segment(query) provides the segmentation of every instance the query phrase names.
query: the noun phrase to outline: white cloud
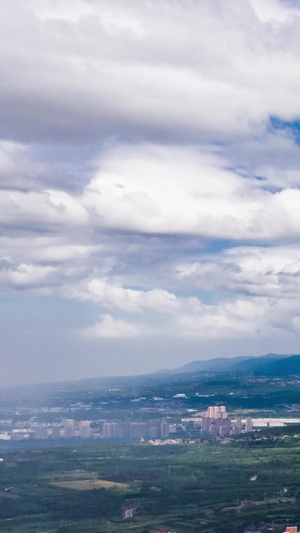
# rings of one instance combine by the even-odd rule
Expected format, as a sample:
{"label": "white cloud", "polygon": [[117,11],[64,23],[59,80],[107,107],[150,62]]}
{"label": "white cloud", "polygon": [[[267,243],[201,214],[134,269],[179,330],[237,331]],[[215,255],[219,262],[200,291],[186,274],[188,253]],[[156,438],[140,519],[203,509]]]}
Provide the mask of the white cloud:
{"label": "white cloud", "polygon": [[84,234],[77,236],[76,242],[70,242],[76,238],[72,233],[70,234],[66,233],[55,236],[51,235],[43,236],[39,235],[29,236],[18,235],[8,236],[0,236],[0,244],[2,260],[12,264],[23,262],[33,262],[37,264],[58,264],[70,261],[73,263],[82,261],[87,265],[92,255],[105,249],[104,245],[99,243],[95,244],[86,243]]}
{"label": "white cloud", "polygon": [[[84,335],[91,337],[104,337],[108,338],[121,337],[149,337],[154,338],[213,339],[238,339],[256,337],[257,339],[269,336],[279,332],[290,335],[297,335],[300,312],[300,306],[297,300],[290,301],[287,299],[277,300],[271,297],[254,297],[250,299],[245,297],[240,297],[222,302],[216,305],[205,305],[198,298],[177,298],[177,305],[170,314],[166,317],[161,309],[157,306],[156,313],[156,319],[152,321],[147,309],[143,308],[143,315],[139,318],[139,322],[126,320],[126,311],[122,319],[114,318],[113,314],[105,314],[96,325],[84,330]],[[116,305],[111,313],[120,309]]]}
{"label": "white cloud", "polygon": [[27,192],[5,190],[1,192],[0,201],[0,223],[19,228],[26,226],[34,230],[38,230],[43,227],[59,225],[85,226],[88,221],[88,214],[78,199],[65,192],[56,190],[31,191]]}
{"label": "white cloud", "polygon": [[283,3],[278,0],[265,0],[262,2],[259,0],[249,0],[255,12],[261,20],[265,23],[275,24],[277,25],[286,23],[291,21],[294,17],[299,16],[299,10],[286,2],[287,3]]}
{"label": "white cloud", "polygon": [[300,231],[299,189],[291,189],[275,192],[264,190],[259,181],[242,177],[232,170],[227,170],[228,163],[219,156],[202,153],[195,147],[184,148],[145,145],[137,147],[120,147],[109,152],[102,163],[103,167],[87,187],[82,197],[82,201],[95,226],[105,226],[110,228],[149,233],[189,234],[212,238],[231,239],[254,239],[259,240],[274,239],[292,235],[298,235]]}
{"label": "white cloud", "polygon": [[139,336],[140,332],[139,328],[136,325],[128,323],[122,320],[114,319],[111,315],[107,314],[101,317],[99,323],[82,331],[82,335],[89,338],[105,338],[109,339],[124,338],[130,338]]}
{"label": "white cloud", "polygon": [[[138,335],[142,337],[151,335],[151,338],[168,337],[210,339],[237,338],[250,337],[254,335],[260,338],[278,331],[284,330],[290,333],[296,332],[297,316],[300,316],[300,309],[299,298],[290,299],[288,295],[279,300],[274,290],[272,295],[264,294],[255,294],[250,297],[243,294],[244,288],[236,298],[228,298],[218,303],[209,305],[205,304],[197,297],[177,297],[169,292],[156,290],[148,291],[125,289],[121,287],[111,286],[103,280],[94,280],[89,286],[88,291],[81,288],[67,288],[64,292],[65,296],[85,301],[97,302],[104,308],[109,308],[111,312],[100,323],[87,330],[91,336],[102,336],[113,337],[109,326],[107,334],[103,325],[119,324],[119,320],[112,317],[115,312],[121,313],[124,318],[129,315],[132,321],[129,325],[127,321],[121,320],[125,330],[129,326],[128,334]],[[131,313],[139,312],[138,323]],[[219,275],[223,274],[220,268]],[[228,288],[226,281],[224,286]]]}
{"label": "white cloud", "polygon": [[[218,339],[219,338],[237,338],[260,333],[261,327],[261,320],[264,315],[265,310],[265,306],[260,306],[255,302],[240,299],[215,306],[202,305],[198,303],[192,307],[187,303],[179,315],[175,318],[175,328],[178,334],[185,337],[208,338]],[[264,330],[266,325],[264,323]]]}
{"label": "white cloud", "polygon": [[220,254],[214,254],[213,256],[205,255],[198,261],[184,262],[176,266],[176,273],[178,278],[186,282],[188,286],[200,287],[212,291],[227,290],[237,293],[255,296],[267,296],[275,300],[280,297],[282,299],[298,299],[300,295],[300,249],[298,245],[275,247],[239,247],[230,249]]}
{"label": "white cloud", "polygon": [[[204,238],[240,240],[251,238],[257,242],[298,236],[300,232],[299,190],[289,188],[274,192],[262,188],[261,182],[228,169],[228,161],[220,155],[221,149],[170,146],[166,147],[146,144],[137,147],[121,146],[107,151],[99,164],[101,168],[81,195],[73,196],[69,193],[56,190],[22,191],[4,190],[0,198],[2,223],[17,229],[22,226],[35,231],[33,238],[14,236],[1,239],[4,264],[0,280],[3,285],[26,288],[93,303],[109,311],[113,325],[116,318],[112,315],[117,311],[123,315],[121,321],[128,314],[139,315],[139,327],[136,318],[128,325],[136,328],[142,336],[151,329],[152,336],[171,335],[210,338],[240,337],[283,327],[293,332],[299,307],[292,301],[299,292],[299,248],[294,245],[268,248],[248,246],[233,248],[220,254],[206,254],[202,249],[201,259],[185,260],[162,258],[162,244],[157,250],[156,263],[161,263],[160,270],[166,269],[166,275],[161,277],[161,286],[174,282],[174,291],[158,286],[151,264],[141,279],[146,280],[150,288],[132,287],[132,280],[139,280],[139,263],[130,262],[131,255],[138,253],[135,245],[125,248],[131,234],[144,234],[146,253],[149,253],[149,235],[157,233],[163,240],[174,235],[174,252],[178,234]],[[219,301],[216,295],[214,305],[205,305],[199,298],[175,296],[175,287],[187,287],[191,292],[197,288],[215,292],[219,290],[231,293],[225,301]],[[110,238],[104,238],[104,230],[129,232],[114,245],[109,244]],[[48,236],[42,236],[37,230],[51,230]],[[100,321],[99,335],[105,335]],[[279,306],[276,300],[280,295],[282,301]],[[175,252],[179,256],[185,252],[179,250]]]}
{"label": "white cloud", "polygon": [[3,284],[12,286],[16,288],[28,288],[39,287],[44,284],[52,284],[48,277],[54,273],[55,273],[55,268],[50,266],[41,266],[29,264],[24,264],[22,263],[16,267],[18,268],[12,269],[0,270],[0,282]]}
{"label": "white cloud", "polygon": [[39,180],[47,174],[47,166],[41,163],[35,162],[32,157],[30,147],[22,144],[6,141],[0,141],[0,188],[27,190],[40,187]]}
{"label": "white cloud", "polygon": [[176,298],[174,294],[164,290],[155,289],[147,291],[125,288],[114,285],[106,279],[94,279],[82,283],[79,287],[67,286],[64,290],[64,294],[69,297],[76,298],[85,301],[99,302],[105,307],[112,308],[116,308],[129,313],[135,313],[140,312],[144,309],[153,310],[160,313],[172,313],[177,306]]}
{"label": "white cloud", "polygon": [[[23,227],[36,229],[49,228],[60,230],[80,228],[84,231],[109,229],[150,234],[188,234],[206,238],[229,239],[254,239],[258,241],[300,236],[300,213],[299,209],[300,193],[297,188],[289,188],[277,191],[265,190],[261,182],[250,178],[246,179],[234,171],[226,169],[228,162],[219,156],[201,151],[194,146],[182,148],[175,146],[142,145],[138,147],[123,146],[108,151],[102,159],[100,169],[81,195],[72,195],[64,191],[46,189],[27,191],[3,190],[0,197],[0,223],[18,228]],[[300,179],[295,170],[294,174],[293,183]]]}
{"label": "white cloud", "polygon": [[[292,127],[272,128],[271,116],[289,122],[300,118],[300,77],[299,72],[300,10],[295,3],[266,0],[184,2],[163,0],[157,5],[147,1],[74,0],[71,12],[68,0],[22,1],[13,0],[0,6],[0,55],[2,79],[0,90],[0,204],[1,246],[0,289],[58,296],[87,303],[101,317],[97,323],[82,332],[84,338],[115,339],[171,338],[182,339],[261,339],[282,331],[285,336],[299,334],[300,260],[299,243],[300,229],[300,153],[296,134]],[[217,253],[221,240],[228,249]]]}
{"label": "white cloud", "polygon": [[[300,114],[298,62],[299,10],[274,0],[262,2],[229,0],[226,4],[221,0],[196,2],[188,1],[175,3],[164,0],[154,9],[151,3],[139,0],[129,2],[102,0],[98,2],[77,1],[71,15],[67,2],[29,2],[25,4],[19,0],[11,0],[10,5],[1,7],[0,30],[1,58],[3,82],[0,93],[4,120],[0,126],[1,135],[22,139],[50,140],[97,139],[102,136],[119,135],[143,138],[197,140],[210,137],[220,139],[248,133],[263,126],[272,114],[291,121]],[[272,24],[265,21],[275,21],[276,27]]]}

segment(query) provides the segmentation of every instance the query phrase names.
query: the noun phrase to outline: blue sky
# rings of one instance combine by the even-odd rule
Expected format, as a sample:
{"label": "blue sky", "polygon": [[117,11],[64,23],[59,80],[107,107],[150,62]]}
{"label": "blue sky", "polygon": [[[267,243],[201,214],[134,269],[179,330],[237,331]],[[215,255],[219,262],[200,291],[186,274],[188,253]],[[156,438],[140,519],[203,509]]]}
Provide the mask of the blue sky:
{"label": "blue sky", "polygon": [[300,164],[299,149],[300,96],[299,60],[300,40],[300,3],[275,0],[228,0],[174,0],[146,1],[73,0],[72,11],[68,0],[13,0],[0,7],[0,58],[3,83],[0,87],[0,243],[1,247],[0,276],[1,385],[74,379],[105,375],[137,374],[217,356],[256,355],[269,352],[298,353],[300,326]]}

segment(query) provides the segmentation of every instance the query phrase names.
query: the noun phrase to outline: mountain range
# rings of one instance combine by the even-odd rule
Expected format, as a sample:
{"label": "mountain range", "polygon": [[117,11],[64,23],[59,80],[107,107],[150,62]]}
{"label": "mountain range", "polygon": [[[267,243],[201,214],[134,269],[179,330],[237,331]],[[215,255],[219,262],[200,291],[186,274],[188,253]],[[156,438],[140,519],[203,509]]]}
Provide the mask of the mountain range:
{"label": "mountain range", "polygon": [[284,354],[278,354],[270,353],[262,356],[248,356],[228,358],[218,358],[200,361],[198,360],[191,362],[179,368],[170,370],[162,370],[157,373],[161,374],[175,374],[197,372],[230,372],[251,373],[263,375],[278,376],[295,375],[300,374],[300,355]]}

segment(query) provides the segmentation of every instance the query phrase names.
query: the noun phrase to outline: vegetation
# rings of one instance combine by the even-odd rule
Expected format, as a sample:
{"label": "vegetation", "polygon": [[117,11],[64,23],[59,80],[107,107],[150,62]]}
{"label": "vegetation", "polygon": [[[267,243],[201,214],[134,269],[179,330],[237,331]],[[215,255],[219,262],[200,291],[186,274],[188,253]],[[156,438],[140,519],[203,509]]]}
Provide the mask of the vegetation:
{"label": "vegetation", "polygon": [[[122,442],[105,444],[100,440],[85,442],[74,439],[48,440],[0,441],[1,456],[4,460],[0,464],[0,533],[85,532],[119,533],[132,530],[137,533],[147,533],[153,529],[164,529],[181,533],[241,533],[252,524],[257,525],[264,521],[266,529],[272,527],[275,532],[282,533],[287,524],[300,524],[300,426],[289,426],[244,434],[221,441],[205,438],[189,444],[152,446],[146,443],[130,443]],[[296,378],[277,378],[224,374],[198,373],[180,375],[114,379],[93,383],[53,385],[42,389],[2,391],[2,431],[6,431],[10,424],[27,424],[30,419],[35,423],[60,420],[64,418],[89,419],[96,430],[101,430],[102,420],[144,420],[148,418],[165,417],[171,423],[198,416],[208,405],[224,404],[229,412],[246,416],[273,416],[296,417],[300,415],[300,380]],[[188,438],[188,423],[186,435],[182,429],[182,438]]]}
{"label": "vegetation", "polygon": [[[0,531],[18,533],[44,531],[74,532],[79,531],[92,532],[96,531],[117,533],[131,530],[141,533],[160,528],[174,530],[178,533],[195,532],[211,533],[215,531],[222,533],[241,532],[252,523],[282,521],[282,532],[286,523],[300,523],[300,441],[299,428],[291,427],[257,433],[247,437],[236,438],[228,444],[212,441],[196,444],[155,446],[140,444],[103,445],[16,453],[5,456],[5,461],[0,464]],[[132,519],[124,520],[123,515],[124,509],[135,509]]]}

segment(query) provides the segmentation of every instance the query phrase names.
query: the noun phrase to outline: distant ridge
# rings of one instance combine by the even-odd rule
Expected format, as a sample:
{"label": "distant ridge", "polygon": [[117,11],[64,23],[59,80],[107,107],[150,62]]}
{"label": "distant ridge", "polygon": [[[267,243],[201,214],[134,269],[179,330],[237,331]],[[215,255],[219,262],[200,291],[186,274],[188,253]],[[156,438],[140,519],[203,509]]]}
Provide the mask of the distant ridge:
{"label": "distant ridge", "polygon": [[161,374],[161,373],[168,374],[172,374],[199,371],[214,371],[212,372],[221,371],[225,371],[234,364],[237,363],[248,360],[251,357],[243,356],[245,357],[223,358],[218,358],[207,360],[202,361],[196,360],[176,369],[171,370],[167,369],[162,370],[155,372]]}
{"label": "distant ridge", "polygon": [[296,373],[297,367],[300,374],[300,355],[286,354],[279,354],[269,353],[269,354],[258,356],[245,356],[229,358],[218,358],[200,361],[197,360],[186,364],[178,368],[170,370],[165,369],[157,372],[154,374],[175,374],[195,372],[239,372],[243,373],[250,372],[268,373],[269,372],[275,375],[275,373],[285,372],[289,373],[293,371]]}
{"label": "distant ridge", "polygon": [[260,374],[277,377],[281,377],[295,375],[300,375],[300,355],[295,355],[282,359],[272,361],[267,364],[263,365],[256,369],[255,373]]}

